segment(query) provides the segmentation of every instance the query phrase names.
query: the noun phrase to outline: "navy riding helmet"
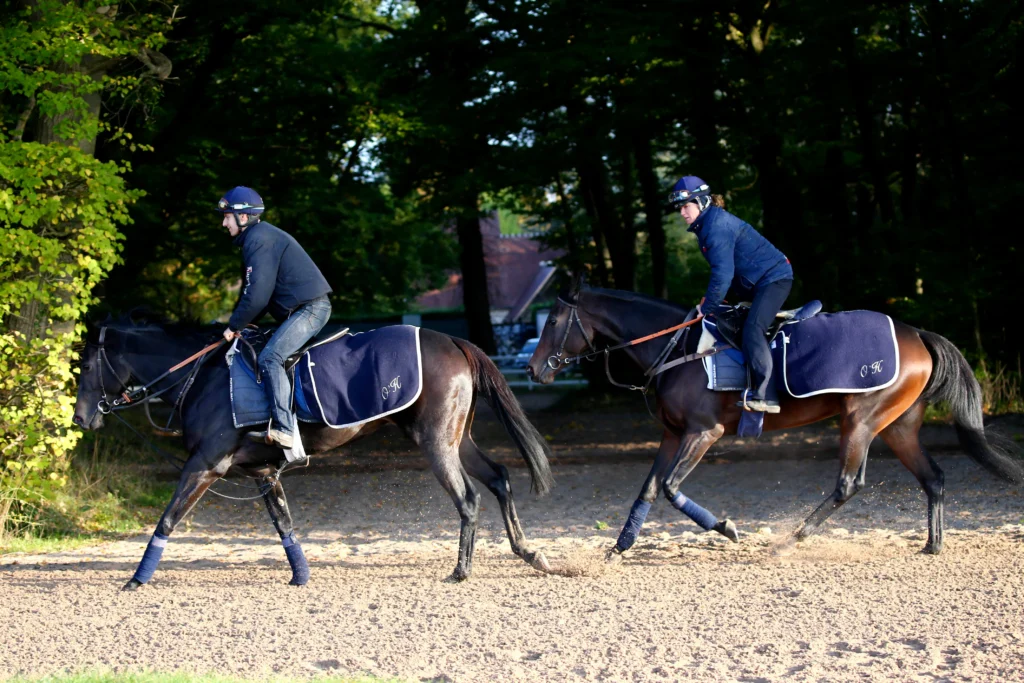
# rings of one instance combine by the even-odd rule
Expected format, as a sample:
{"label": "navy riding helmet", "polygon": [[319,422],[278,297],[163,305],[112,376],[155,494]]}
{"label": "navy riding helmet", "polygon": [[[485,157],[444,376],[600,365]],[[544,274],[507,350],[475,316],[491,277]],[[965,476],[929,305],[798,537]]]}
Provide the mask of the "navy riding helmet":
{"label": "navy riding helmet", "polygon": [[706,210],[711,202],[709,185],[697,176],[684,176],[674,185],[668,199],[673,210],[679,210],[682,206],[691,201],[697,203],[701,211]]}
{"label": "navy riding helmet", "polygon": [[234,213],[237,218],[237,214],[247,214],[253,216],[257,216],[263,213],[265,209],[262,198],[252,189],[244,186],[237,186],[228,191],[218,202],[217,210],[222,213]]}

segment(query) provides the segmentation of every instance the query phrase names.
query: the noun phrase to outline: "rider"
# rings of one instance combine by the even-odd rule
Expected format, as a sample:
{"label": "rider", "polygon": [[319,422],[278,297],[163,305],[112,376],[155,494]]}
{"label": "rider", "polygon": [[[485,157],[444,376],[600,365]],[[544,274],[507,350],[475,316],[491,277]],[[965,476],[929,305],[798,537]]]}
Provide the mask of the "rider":
{"label": "rider", "polygon": [[240,186],[232,189],[220,199],[217,210],[224,214],[222,225],[229,231],[235,245],[241,247],[245,269],[242,295],[222,335],[230,342],[249,323],[259,318],[268,307],[273,317],[282,322],[259,355],[258,364],[270,390],[271,423],[267,432],[252,432],[248,435],[281,448],[292,448],[294,427],[290,408],[290,386],[283,364],[285,359],[321,330],[330,316],[331,306],[327,295],[333,291],[315,263],[292,236],[260,218],[264,211],[264,202],[252,188]]}
{"label": "rider", "polygon": [[724,210],[724,200],[721,195],[711,195],[709,186],[697,176],[684,176],[675,185],[669,197],[673,209],[678,209],[689,228],[697,237],[701,252],[711,267],[710,282],[698,311],[704,314],[716,315],[728,308],[723,302],[729,290],[752,303],[742,332],[742,346],[752,377],[752,392],[744,391],[744,400],[737,404],[749,410],[776,413],[780,410],[778,402],[766,400],[766,391],[772,375],[773,362],[765,333],[789,295],[793,280],[793,271],[788,258],[750,225]]}

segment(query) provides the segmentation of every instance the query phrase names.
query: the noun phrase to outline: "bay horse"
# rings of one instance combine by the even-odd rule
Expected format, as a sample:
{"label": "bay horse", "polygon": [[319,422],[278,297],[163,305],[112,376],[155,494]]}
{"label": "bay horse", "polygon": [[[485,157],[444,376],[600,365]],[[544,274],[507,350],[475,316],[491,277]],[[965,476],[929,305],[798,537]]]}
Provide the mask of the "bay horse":
{"label": "bay horse", "polygon": [[[420,334],[422,358],[422,393],[408,408],[357,426],[335,429],[322,425],[298,423],[307,454],[323,453],[371,433],[387,423],[395,424],[425,454],[435,475],[454,502],[461,521],[457,565],[448,580],[461,582],[471,574],[480,496],[469,477],[477,479],[496,496],[513,552],[541,572],[551,569],[545,557],[529,547],[515,509],[507,469],[487,457],[470,436],[477,398],[482,395],[488,402],[526,462],[535,492],[545,494],[553,483],[548,461],[549,447],[527,417],[497,367],[477,346],[463,340],[423,328]],[[174,494],[160,519],[138,569],[123,590],[134,590],[151,578],[170,534],[212,484],[233,469],[258,480],[263,500],[282,541],[293,572],[291,584],[300,586],[309,580],[308,566],[297,540],[277,465],[284,459],[282,450],[248,440],[244,434],[253,427],[234,428],[229,393],[229,373],[221,346],[201,361],[201,367],[188,366],[172,373],[151,387],[155,392],[170,389],[163,397],[172,404],[189,384],[180,406],[181,430],[188,453]],[[149,382],[217,336],[210,328],[164,323],[137,323],[123,319],[90,330],[80,364],[80,380],[73,422],[88,431],[102,427],[104,415],[131,383]],[[197,370],[191,382],[180,382],[193,369]]]}
{"label": "bay horse", "polygon": [[[1024,481],[1024,467],[1019,459],[989,443],[984,433],[981,390],[966,359],[952,343],[941,336],[893,320],[900,358],[897,380],[888,387],[867,393],[828,393],[800,399],[780,395],[781,413],[764,416],[764,430],[788,429],[840,415],[839,477],[834,491],[802,523],[787,542],[788,546],[813,534],[826,519],[865,486],[866,457],[870,443],[879,435],[917,479],[927,495],[929,534],[923,552],[937,554],[942,550],[944,478],[942,471],[921,445],[918,434],[927,404],[946,401],[950,407],[959,441],[965,452],[988,471],[1005,480],[1017,483]],[[707,389],[707,378],[701,362],[685,362],[655,376],[651,386],[656,398],[656,416],[665,428],[658,454],[615,547],[607,553],[609,561],[618,561],[634,542],[649,509],[660,491],[682,512],[687,501],[678,488],[718,438],[736,433],[741,414],[740,392],[718,392]],[[566,357],[595,352],[598,337],[615,345],[647,336],[693,318],[696,311],[687,311],[669,302],[632,292],[584,287],[581,280],[560,297],[546,322],[536,349],[527,366],[528,377],[544,385],[569,364]],[[664,336],[623,349],[641,370],[647,370],[658,360],[668,338]],[[700,336],[698,327],[684,342],[684,353],[695,353]]]}

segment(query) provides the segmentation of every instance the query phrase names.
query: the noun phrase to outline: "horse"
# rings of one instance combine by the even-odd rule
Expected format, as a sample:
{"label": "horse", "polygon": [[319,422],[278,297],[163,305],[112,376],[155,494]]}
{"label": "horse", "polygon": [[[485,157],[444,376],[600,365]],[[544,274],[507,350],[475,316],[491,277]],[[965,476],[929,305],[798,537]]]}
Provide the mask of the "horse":
{"label": "horse", "polygon": [[[405,409],[360,425],[335,430],[324,425],[298,424],[307,454],[324,453],[371,433],[387,423],[395,424],[426,456],[437,479],[454,502],[461,521],[457,564],[448,581],[463,581],[471,575],[480,496],[470,477],[482,483],[497,498],[512,551],[540,572],[551,568],[543,554],[530,549],[516,512],[507,469],[487,457],[470,435],[478,397],[485,397],[527,464],[534,491],[543,496],[553,484],[546,442],[529,420],[497,367],[481,349],[466,341],[423,328],[420,332],[423,371],[421,396]],[[291,585],[304,585],[309,579],[308,566],[297,540],[279,472],[284,456],[280,449],[251,441],[244,435],[250,428],[234,428],[229,397],[229,374],[222,345],[194,365],[176,370],[151,386],[154,395],[165,390],[164,399],[180,406],[181,432],[188,455],[172,498],[163,513],[137,570],[122,590],[135,590],[151,578],[171,533],[212,484],[233,470],[258,480],[263,499],[292,567]],[[210,328],[160,322],[118,320],[90,329],[82,355],[74,423],[87,430],[99,429],[118,396],[124,394],[130,384],[150,381],[212,339]]]}
{"label": "horse", "polygon": [[[959,442],[966,453],[988,471],[1007,482],[1024,482],[1024,468],[1016,455],[992,445],[985,436],[980,388],[968,363],[953,343],[939,335],[893,320],[900,357],[898,376],[890,386],[866,393],[826,393],[804,398],[781,397],[781,412],[764,416],[764,430],[786,429],[841,416],[840,471],[834,491],[796,529],[778,550],[782,551],[813,534],[824,521],[865,486],[866,457],[870,443],[878,435],[918,480],[927,497],[929,534],[923,552],[937,555],[943,547],[944,473],[920,443],[919,432],[927,404],[944,401],[950,406]],[[702,363],[684,362],[654,376],[650,386],[656,397],[655,415],[664,427],[658,454],[615,546],[607,554],[608,561],[617,563],[632,545],[659,490],[682,512],[687,501],[678,488],[712,445],[724,436],[736,434],[743,408],[737,406],[741,393],[709,391]],[[598,337],[618,346],[696,318],[696,310],[688,311],[663,300],[633,292],[585,287],[581,279],[559,296],[526,369],[530,379],[546,385],[572,361],[565,356],[596,355]],[[625,351],[639,368],[645,371],[660,360],[665,344],[648,341],[625,346]],[[700,335],[688,333],[684,353],[695,355]]]}

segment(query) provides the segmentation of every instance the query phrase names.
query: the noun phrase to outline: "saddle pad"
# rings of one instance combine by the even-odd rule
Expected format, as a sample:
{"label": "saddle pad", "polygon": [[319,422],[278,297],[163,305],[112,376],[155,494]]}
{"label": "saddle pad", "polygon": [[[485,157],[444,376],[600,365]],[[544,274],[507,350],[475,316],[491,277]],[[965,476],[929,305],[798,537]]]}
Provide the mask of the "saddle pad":
{"label": "saddle pad", "polygon": [[858,310],[819,315],[783,328],[781,335],[783,386],[790,395],[800,398],[826,393],[861,393],[879,390],[894,383],[899,373],[899,350],[892,320],[889,316],[875,312]]}
{"label": "saddle pad", "polygon": [[[773,361],[773,378],[769,388],[800,398],[826,393],[862,393],[884,388],[895,382],[899,369],[899,352],[891,317],[873,311],[849,311],[837,313],[823,313],[799,322],[785,324],[771,343]],[[746,368],[734,349],[702,359],[710,389],[716,391],[738,391],[746,388]]]}
{"label": "saddle pad", "polygon": [[422,389],[422,365],[419,327],[396,325],[361,333],[350,334],[328,343],[314,347],[302,356],[296,367],[298,405],[307,407],[311,419],[339,429],[358,425],[406,408],[419,397]]}
{"label": "saddle pad", "polygon": [[257,384],[255,375],[238,354],[234,347],[226,354],[226,361],[229,367],[229,388],[233,422],[235,428],[239,428],[256,425],[266,426],[270,419],[269,402],[262,384]]}

